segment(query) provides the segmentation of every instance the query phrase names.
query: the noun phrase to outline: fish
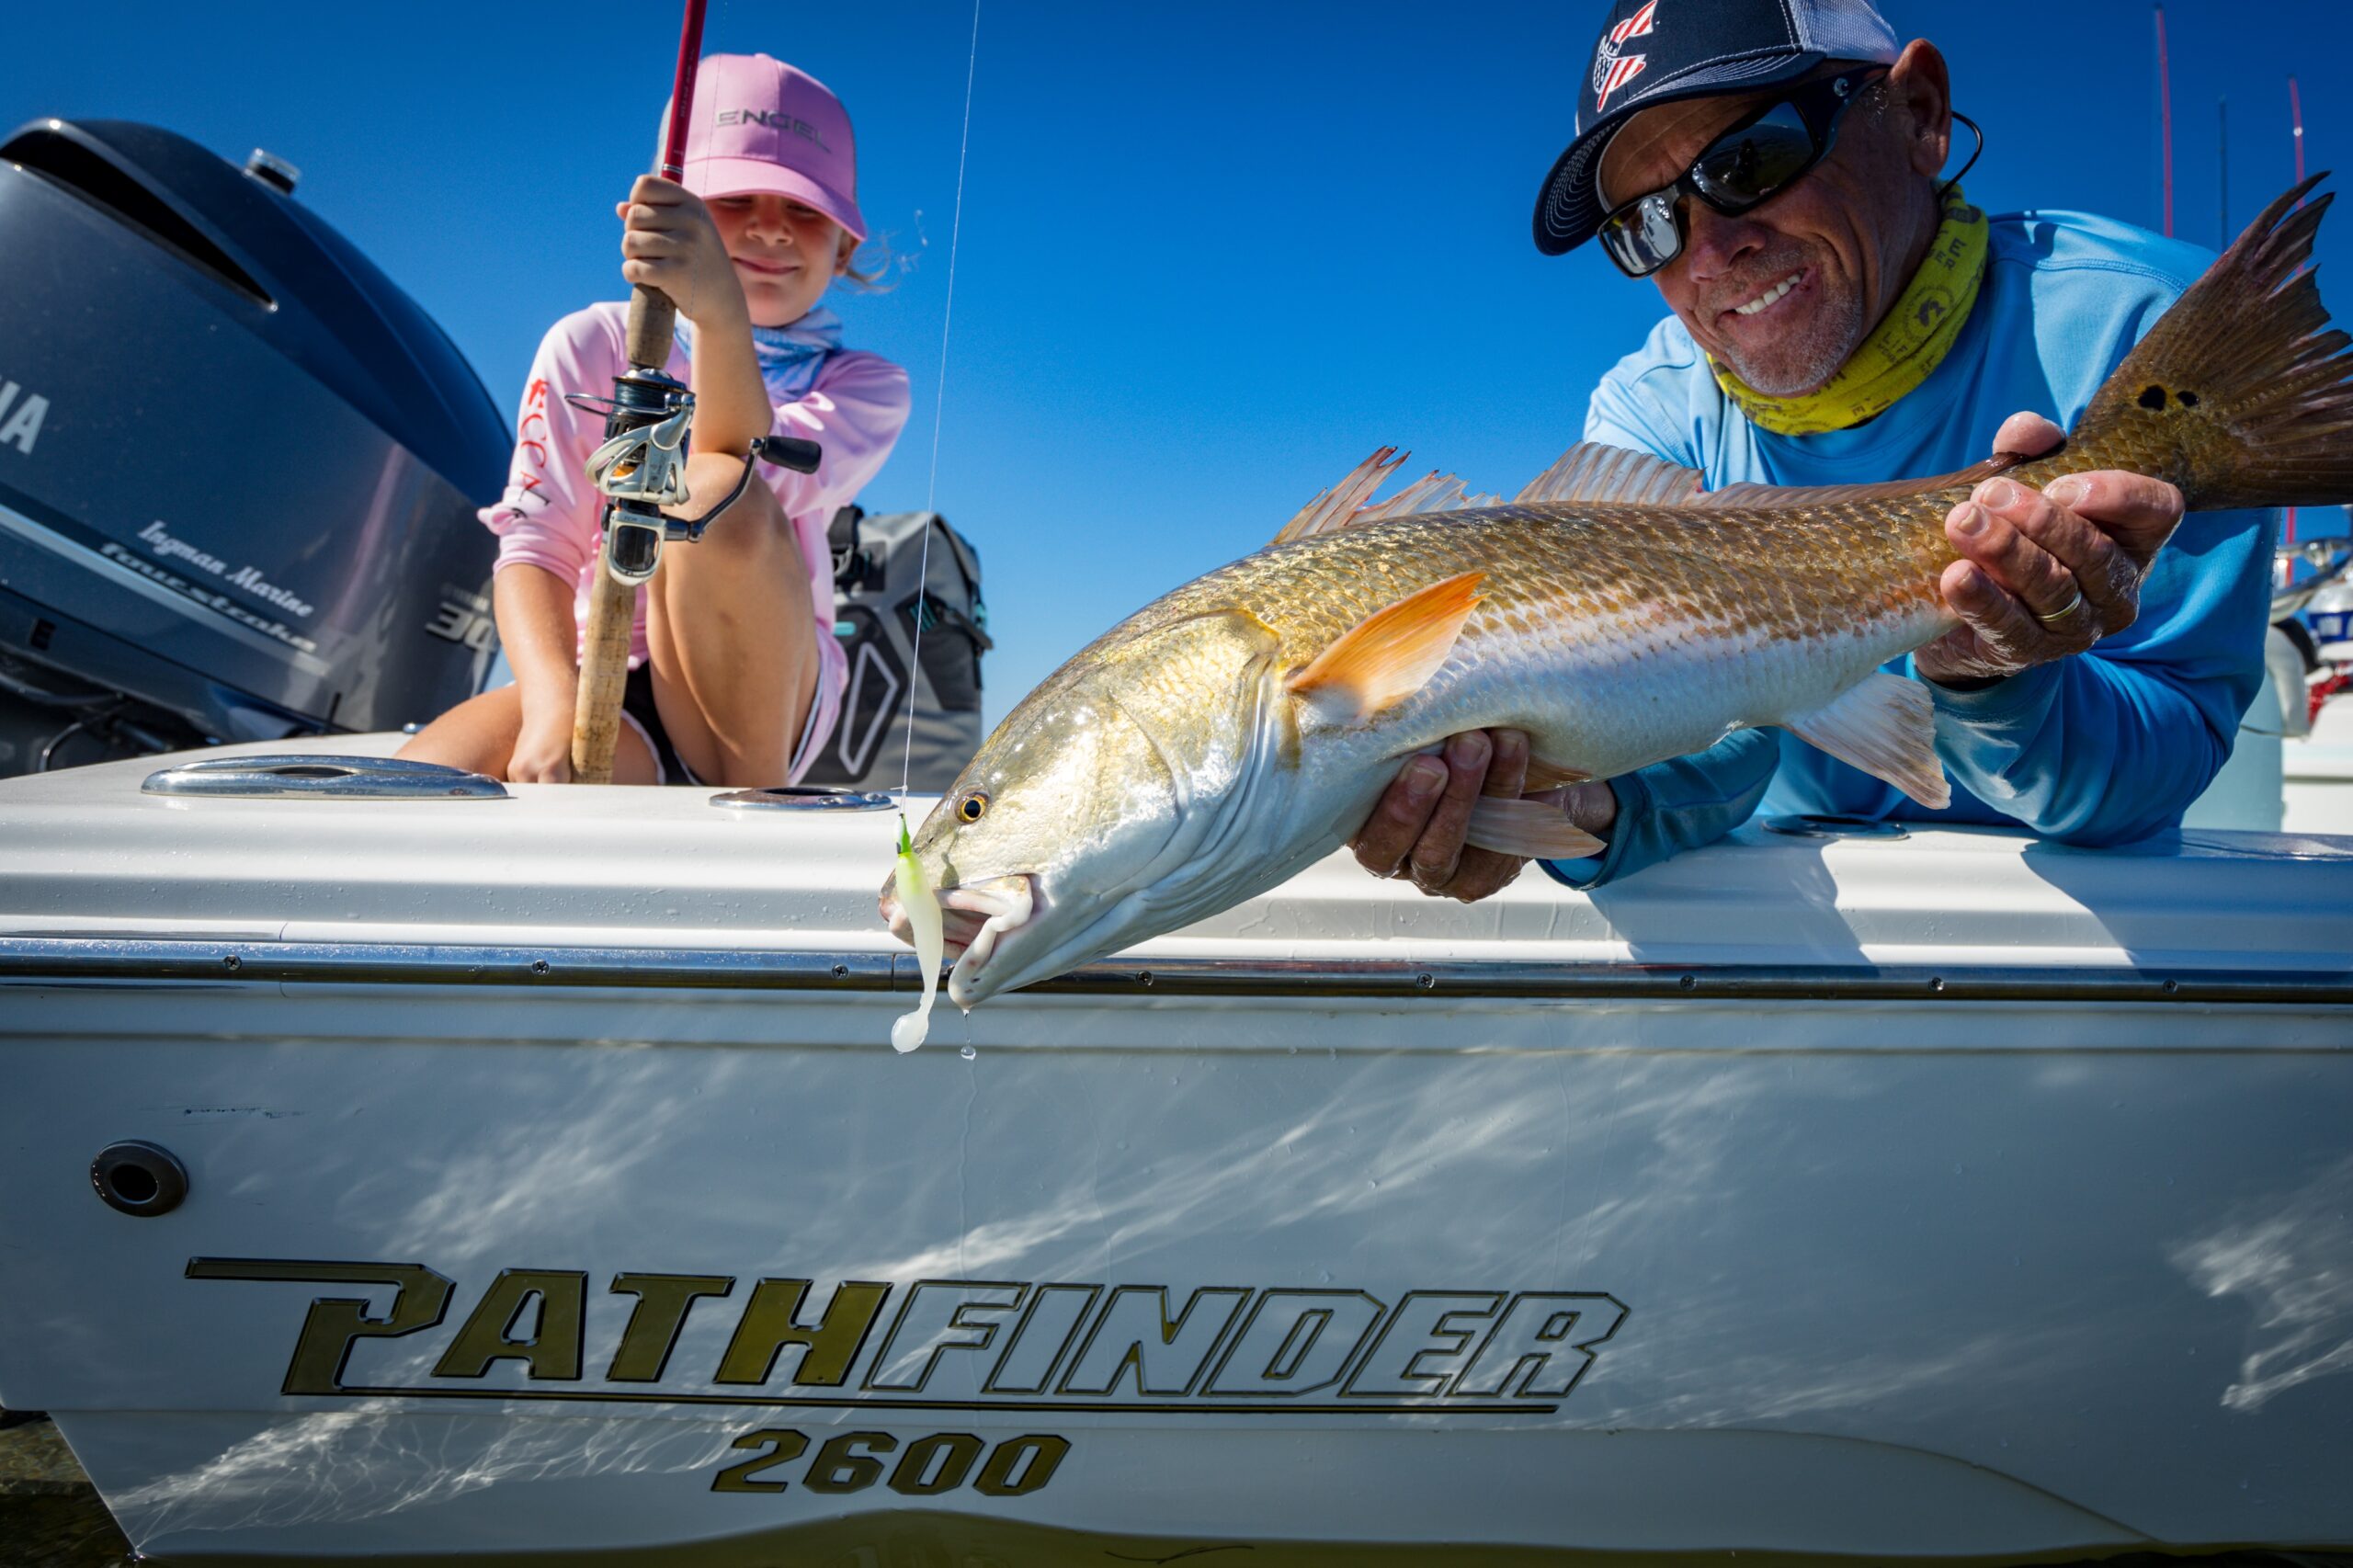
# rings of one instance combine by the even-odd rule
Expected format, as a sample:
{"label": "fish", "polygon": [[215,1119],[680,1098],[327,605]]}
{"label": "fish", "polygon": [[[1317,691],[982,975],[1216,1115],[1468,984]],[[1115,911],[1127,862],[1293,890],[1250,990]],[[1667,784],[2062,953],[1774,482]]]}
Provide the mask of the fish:
{"label": "fish", "polygon": [[[1432,476],[1384,506],[1363,504],[1401,459],[1387,448],[1310,504],[1264,549],[1173,590],[1094,640],[1012,709],[925,820],[912,845],[947,923],[949,998],[962,1008],[1232,907],[1332,852],[1357,830],[1404,760],[1466,730],[1511,726],[1530,736],[1529,794],[1700,751],[1742,727],[1779,726],[1932,808],[1949,803],[1926,687],[1881,667],[1955,627],[1938,584],[1956,555],[1944,534],[1947,513],[1993,472],[2038,489],[2068,473],[2120,468],[2173,483],[2193,510],[2353,500],[2353,340],[2329,324],[2308,259],[2327,203],[2316,175],[2270,205],[2128,354],[2059,449],[2031,460],[2008,453],[1958,473],[1872,484],[1795,489],[1743,483],[1706,492],[1699,472],[1612,447],[1577,446],[1508,503],[1464,494],[1460,480]],[[1517,856],[1572,859],[1602,848],[1549,800],[1485,798],[1472,811],[1468,842]],[[886,885],[881,914],[903,935],[911,913]]]}

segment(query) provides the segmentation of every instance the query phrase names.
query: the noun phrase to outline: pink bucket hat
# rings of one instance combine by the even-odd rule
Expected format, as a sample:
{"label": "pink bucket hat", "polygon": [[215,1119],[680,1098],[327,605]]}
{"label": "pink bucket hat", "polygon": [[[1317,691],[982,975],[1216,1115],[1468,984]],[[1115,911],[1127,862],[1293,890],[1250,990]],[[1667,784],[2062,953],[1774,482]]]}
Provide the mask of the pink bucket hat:
{"label": "pink bucket hat", "polygon": [[[704,56],[699,66],[685,151],[683,185],[701,198],[774,193],[823,212],[862,243],[868,230],[856,202],[856,158],[852,129],[846,110],[834,94],[812,76],[767,54]],[[661,124],[667,127],[670,108],[665,105]]]}

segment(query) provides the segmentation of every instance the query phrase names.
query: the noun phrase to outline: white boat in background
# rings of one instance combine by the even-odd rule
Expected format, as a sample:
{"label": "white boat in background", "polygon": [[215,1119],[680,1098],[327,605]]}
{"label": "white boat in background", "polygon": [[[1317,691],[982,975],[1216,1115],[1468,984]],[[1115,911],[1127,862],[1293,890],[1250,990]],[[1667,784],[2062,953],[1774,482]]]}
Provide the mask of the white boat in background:
{"label": "white boat in background", "polygon": [[2353,835],[2353,700],[2339,700],[2323,705],[2307,735],[2284,739],[2280,745],[2283,790],[2283,829],[2292,833]]}
{"label": "white boat in background", "polygon": [[1461,907],[1330,862],[1209,923],[935,1027],[911,1057],[884,1044],[917,979],[873,913],[896,818],[834,798],[497,786],[376,762],[377,736],[314,762],[246,747],[0,780],[0,1403],[51,1412],[137,1547],[167,1559],[738,1562],[1190,1561],[1247,1547],[1251,1562],[1526,1562],[1727,1551],[2006,1562],[2353,1544],[2353,840],[2192,830],[2164,850],[2081,852],[2000,832],[1765,824],[1587,897],[1537,880]]}

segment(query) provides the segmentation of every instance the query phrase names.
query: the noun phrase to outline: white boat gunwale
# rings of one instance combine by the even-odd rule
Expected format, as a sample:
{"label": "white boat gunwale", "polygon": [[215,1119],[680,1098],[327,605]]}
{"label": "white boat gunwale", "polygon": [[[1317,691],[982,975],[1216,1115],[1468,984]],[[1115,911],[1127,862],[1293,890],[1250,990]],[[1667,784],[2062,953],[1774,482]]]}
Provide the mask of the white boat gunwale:
{"label": "white boat gunwale", "polygon": [[[1023,995],[1294,997],[1427,998],[1439,1005],[1474,999],[1993,1002],[2327,1006],[2353,1006],[2353,971],[2195,967],[1822,964],[1536,960],[1242,960],[1169,956],[1093,963],[1024,991]],[[206,981],[260,984],[319,983],[597,988],[917,993],[922,983],[915,957],[851,950],[730,949],[330,941],[237,941],[22,935],[0,937],[0,984],[47,981]]]}

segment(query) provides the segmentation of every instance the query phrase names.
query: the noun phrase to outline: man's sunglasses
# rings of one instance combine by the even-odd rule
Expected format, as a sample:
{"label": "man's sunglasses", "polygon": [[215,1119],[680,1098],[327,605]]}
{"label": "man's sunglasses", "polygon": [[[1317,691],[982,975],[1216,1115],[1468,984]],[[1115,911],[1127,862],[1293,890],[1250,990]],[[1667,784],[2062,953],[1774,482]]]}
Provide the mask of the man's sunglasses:
{"label": "man's sunglasses", "polygon": [[1685,195],[1696,197],[1720,214],[1735,217],[1761,204],[1802,177],[1832,152],[1842,118],[1870,80],[1887,70],[1873,64],[1809,82],[1751,115],[1713,141],[1673,184],[1636,198],[1609,213],[1601,222],[1597,235],[1608,257],[1630,278],[1646,277],[1679,256],[1686,241]]}

